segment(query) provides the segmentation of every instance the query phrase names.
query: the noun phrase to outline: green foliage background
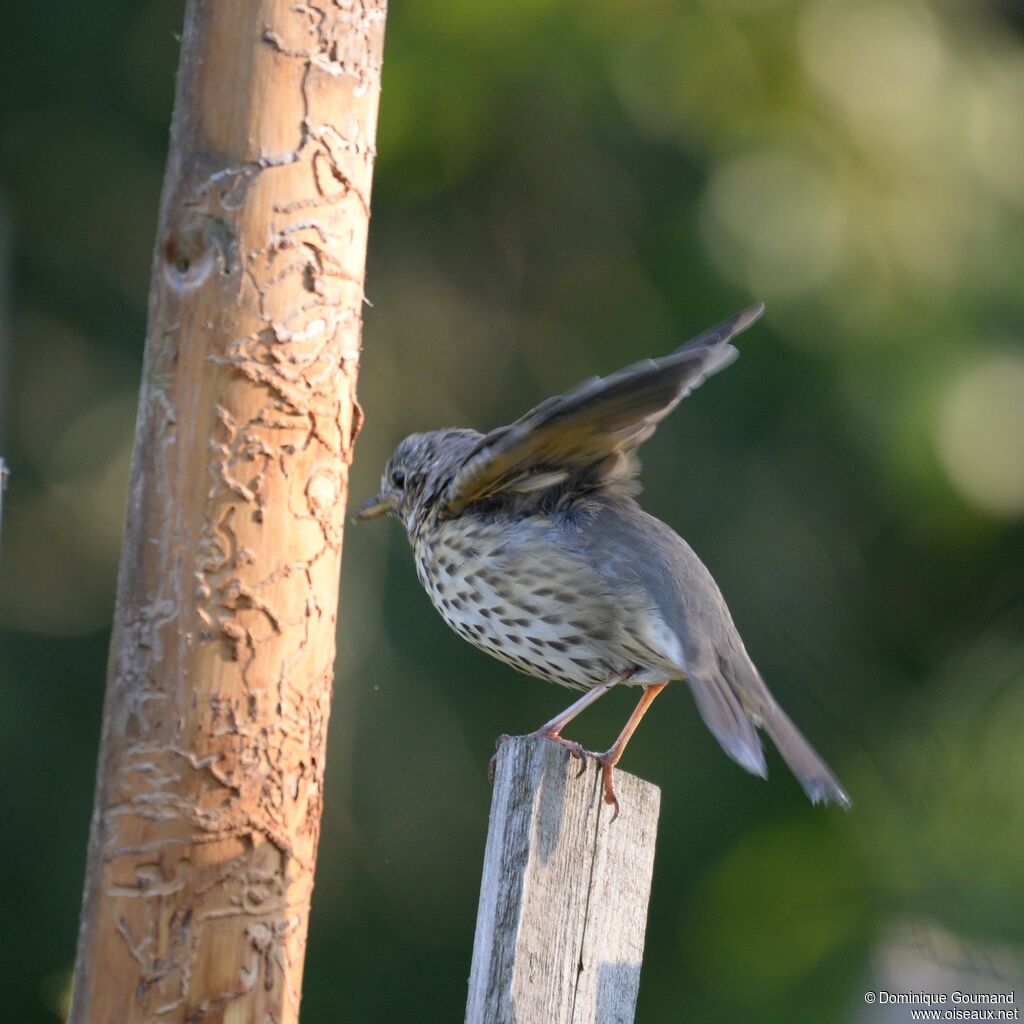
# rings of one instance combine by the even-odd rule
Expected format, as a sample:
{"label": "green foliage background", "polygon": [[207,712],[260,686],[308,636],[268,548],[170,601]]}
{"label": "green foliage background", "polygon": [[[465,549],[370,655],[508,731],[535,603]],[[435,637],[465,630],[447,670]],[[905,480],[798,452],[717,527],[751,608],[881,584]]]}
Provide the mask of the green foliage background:
{"label": "green foliage background", "polygon": [[[688,400],[645,449],[645,505],[687,536],[718,578],[752,654],[783,704],[835,767],[855,798],[852,814],[810,808],[776,757],[768,785],[743,773],[716,749],[681,685],[660,701],[629,750],[625,766],[663,787],[663,811],[638,1021],[854,1021],[895,931],[907,929],[1020,965],[1024,938],[1024,629],[1024,287],[1024,22],[1018,5],[987,0],[662,0],[427,0],[393,4],[387,37],[361,391],[368,418],[353,473],[353,501],[371,493],[390,449],[408,431],[452,424],[492,427],[584,377],[662,352],[752,300],[767,300],[768,317],[742,340],[743,359]],[[0,776],[3,780],[3,1020],[57,1021],[72,962],[153,239],[183,6],[175,0],[7,4],[0,81],[0,218],[5,306],[0,315],[0,448],[13,466],[0,560]],[[529,731],[563,706],[569,695],[493,663],[448,632],[418,589],[403,535],[393,523],[348,532],[326,812],[306,978],[305,1021],[443,1022],[462,1018],[489,795],[484,769],[497,733]],[[614,693],[582,719],[576,738],[607,745],[633,700]]]}

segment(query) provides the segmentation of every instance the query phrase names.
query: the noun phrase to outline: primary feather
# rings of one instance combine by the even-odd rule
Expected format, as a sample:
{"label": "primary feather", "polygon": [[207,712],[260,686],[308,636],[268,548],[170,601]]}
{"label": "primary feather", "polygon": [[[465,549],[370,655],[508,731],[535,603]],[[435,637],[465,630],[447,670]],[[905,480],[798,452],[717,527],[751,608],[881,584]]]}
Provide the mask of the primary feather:
{"label": "primary feather", "polygon": [[754,323],[764,311],[760,303],[720,323],[664,358],[643,360],[605,378],[593,377],[565,394],[548,399],[508,426],[500,427],[483,437],[454,475],[442,498],[444,514],[454,516],[470,505],[506,490],[541,490],[547,484],[531,487],[525,482],[538,477],[557,483],[571,477],[577,486],[588,490],[625,484],[637,470],[631,453],[652,435],[659,422],[708,377],[729,365],[738,354],[729,340]]}

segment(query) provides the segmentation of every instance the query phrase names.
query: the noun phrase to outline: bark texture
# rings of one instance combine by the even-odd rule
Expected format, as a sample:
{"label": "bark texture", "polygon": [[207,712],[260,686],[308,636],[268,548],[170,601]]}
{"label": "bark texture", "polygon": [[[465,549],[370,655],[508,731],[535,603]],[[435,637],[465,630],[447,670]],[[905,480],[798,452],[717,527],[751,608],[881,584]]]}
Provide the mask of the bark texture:
{"label": "bark texture", "polygon": [[385,12],[385,0],[190,0],[186,15],[169,160],[160,214],[140,404],[110,662],[71,1019],[75,1024],[227,1021],[284,1024],[297,1018],[320,816],[348,467],[361,416],[355,397],[368,218]]}

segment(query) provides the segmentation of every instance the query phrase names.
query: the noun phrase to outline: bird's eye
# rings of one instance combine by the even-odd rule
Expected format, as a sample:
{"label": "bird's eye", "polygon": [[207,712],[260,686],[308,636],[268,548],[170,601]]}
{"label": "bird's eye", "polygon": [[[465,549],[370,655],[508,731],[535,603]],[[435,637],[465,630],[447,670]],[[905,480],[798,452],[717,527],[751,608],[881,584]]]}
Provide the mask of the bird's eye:
{"label": "bird's eye", "polygon": [[405,484],[405,474],[400,470],[394,470],[391,474],[391,480],[395,487],[402,489]]}

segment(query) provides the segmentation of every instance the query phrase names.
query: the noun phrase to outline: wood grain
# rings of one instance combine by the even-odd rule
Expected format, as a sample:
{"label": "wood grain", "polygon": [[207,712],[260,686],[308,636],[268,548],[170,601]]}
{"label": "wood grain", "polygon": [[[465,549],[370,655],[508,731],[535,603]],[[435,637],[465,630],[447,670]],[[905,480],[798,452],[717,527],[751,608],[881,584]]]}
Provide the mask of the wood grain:
{"label": "wood grain", "polygon": [[559,744],[533,737],[512,737],[499,751],[484,865],[466,1017],[467,1024],[629,1024],[633,1021],[640,976],[660,799],[658,787],[616,770],[615,783],[622,811],[613,823],[612,809],[602,802],[598,772],[592,762],[578,779],[579,764]]}

